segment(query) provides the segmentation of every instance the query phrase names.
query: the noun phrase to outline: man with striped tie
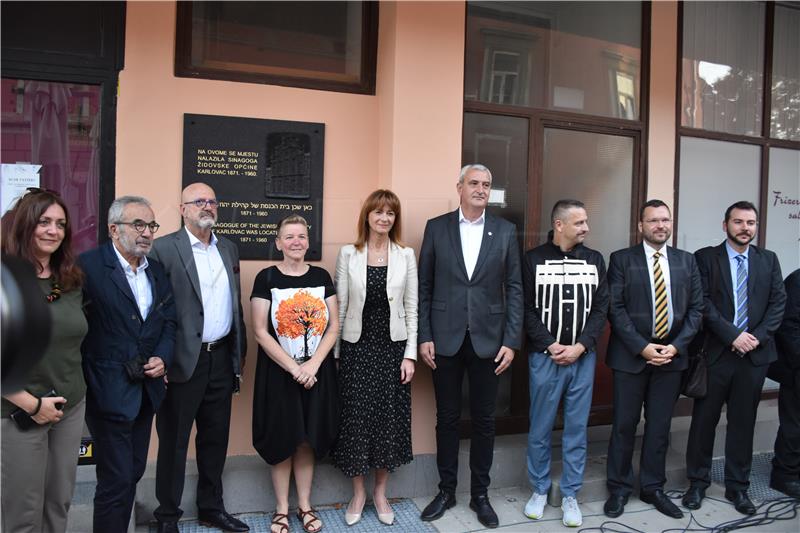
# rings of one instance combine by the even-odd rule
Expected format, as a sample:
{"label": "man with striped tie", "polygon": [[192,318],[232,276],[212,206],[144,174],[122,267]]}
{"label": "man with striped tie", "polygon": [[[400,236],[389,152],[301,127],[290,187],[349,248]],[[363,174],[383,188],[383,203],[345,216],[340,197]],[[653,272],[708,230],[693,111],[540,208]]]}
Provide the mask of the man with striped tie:
{"label": "man with striped tie", "polygon": [[636,429],[644,408],[645,426],[639,471],[640,499],[655,506],[661,513],[674,518],[682,518],[682,512],[664,493],[666,457],[673,407],[679,395],[682,371],[688,367],[688,346],[702,323],[703,297],[701,278],[694,256],[690,253],[667,246],[672,230],[671,211],[661,200],[650,200],[641,207],[638,226],[643,243],[612,253],[607,278],[610,300],[609,319],[611,323],[611,334],[605,363],[613,370],[613,422],[607,462],[607,485],[609,496],[604,507],[605,514],[612,518],[621,515],[634,486],[632,459]]}
{"label": "man with striped tie", "polygon": [[725,496],[742,514],[754,514],[756,510],[747,494],[752,457],[752,443],[757,409],[769,364],[777,359],[774,335],[781,324],[786,298],[779,262],[775,253],[750,244],[757,234],[758,214],[756,207],[750,202],[740,201],[727,208],[722,226],[728,237],[721,245],[699,249],[695,255],[701,272],[705,299],[703,344],[708,358],[708,388],[706,398],[695,400],[687,449],[687,476],[691,484],[683,498],[683,504],[690,509],[698,509],[709,485],[715,432],[723,404],[727,404],[728,419],[725,448]]}

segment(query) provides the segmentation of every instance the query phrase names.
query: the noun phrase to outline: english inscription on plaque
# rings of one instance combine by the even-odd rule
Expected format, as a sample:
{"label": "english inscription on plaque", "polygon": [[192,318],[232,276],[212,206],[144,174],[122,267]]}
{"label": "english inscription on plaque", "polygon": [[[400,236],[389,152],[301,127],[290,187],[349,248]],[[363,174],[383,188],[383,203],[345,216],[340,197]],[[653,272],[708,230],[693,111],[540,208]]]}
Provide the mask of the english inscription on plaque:
{"label": "english inscription on plaque", "polygon": [[305,258],[309,260],[321,260],[323,168],[324,156],[324,124],[249,118],[184,114],[183,186],[200,180],[215,189],[219,203],[219,216],[215,232],[232,240],[238,245],[241,259],[279,260],[281,256],[274,245],[278,222],[286,216],[295,213],[302,215],[309,223],[309,248]]}

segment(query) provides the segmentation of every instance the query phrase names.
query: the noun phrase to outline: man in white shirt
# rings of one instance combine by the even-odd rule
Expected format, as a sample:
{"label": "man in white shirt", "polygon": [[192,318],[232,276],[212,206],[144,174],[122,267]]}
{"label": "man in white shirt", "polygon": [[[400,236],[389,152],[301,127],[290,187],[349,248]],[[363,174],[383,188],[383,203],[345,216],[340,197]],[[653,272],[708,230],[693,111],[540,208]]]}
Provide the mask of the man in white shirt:
{"label": "man in white shirt", "polygon": [[470,381],[470,408],[472,431],[470,450],[471,496],[470,506],[485,527],[498,527],[498,519],[488,500],[489,472],[492,463],[495,419],[494,414],[499,375],[508,368],[521,345],[523,326],[523,298],[520,257],[515,226],[509,222],[486,212],[493,177],[487,167],[475,164],[464,166],[456,186],[461,200],[459,209],[428,221],[420,253],[419,274],[419,351],[421,359],[432,369],[437,409],[437,462],[440,478],[439,493],[421,514],[424,521],[436,520],[455,504],[459,442],[458,429],[461,407],[461,385],[465,371]]}
{"label": "man in white shirt", "polygon": [[158,261],[148,261],[146,255],[151,247],[154,233],[159,229],[149,202],[141,197],[125,196],[115,200],[109,208],[108,217],[109,242],[81,255],[79,261],[85,276],[83,288],[85,309],[89,329],[81,347],[84,375],[87,385],[86,421],[94,441],[97,481],[94,498],[93,529],[96,533],[124,531],[128,529],[137,484],[145,469],[153,416],[165,397],[164,373],[170,366],[173,357],[176,325],[174,300],[167,274]]}
{"label": "man in white shirt", "polygon": [[634,486],[632,459],[636,429],[644,409],[646,423],[639,471],[640,499],[655,506],[661,513],[674,518],[683,517],[682,512],[664,493],[666,455],[673,407],[679,395],[682,371],[688,367],[688,348],[702,321],[703,295],[701,278],[694,256],[688,252],[667,246],[672,230],[671,212],[663,201],[651,200],[642,205],[638,227],[644,242],[612,253],[607,276],[610,304],[608,316],[612,329],[605,362],[613,371],[614,395],[613,421],[607,461],[607,485],[609,497],[604,506],[604,513],[611,518],[621,515]]}
{"label": "man in white shirt", "polygon": [[159,440],[156,480],[156,496],[160,503],[154,514],[158,521],[158,533],[178,532],[177,523],[183,513],[180,504],[183,492],[187,449],[193,422],[197,425],[196,449],[197,453],[198,479],[196,502],[200,521],[226,531],[249,531],[248,525],[226,512],[223,500],[222,474],[227,453],[232,395],[237,390],[246,351],[245,329],[242,316],[238,250],[232,242],[213,233],[212,229],[217,219],[218,203],[214,191],[205,183],[193,183],[182,191],[180,210],[184,223],[184,228],[155,241],[151,255],[165,266],[172,283],[178,318],[175,360],[169,371],[167,397],[157,415],[156,424]]}

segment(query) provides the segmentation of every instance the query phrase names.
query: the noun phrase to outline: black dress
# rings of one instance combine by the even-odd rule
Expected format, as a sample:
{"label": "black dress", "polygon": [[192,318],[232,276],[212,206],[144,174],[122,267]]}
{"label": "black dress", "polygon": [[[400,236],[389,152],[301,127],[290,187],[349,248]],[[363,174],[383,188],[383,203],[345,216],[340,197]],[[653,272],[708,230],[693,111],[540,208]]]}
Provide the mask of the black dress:
{"label": "black dress", "polygon": [[[327,455],[336,437],[339,427],[339,410],[337,376],[332,354],[325,358],[317,373],[317,383],[310,389],[305,389],[259,347],[253,398],[253,446],[268,464],[275,465],[291,457],[302,442],[308,441],[318,459]],[[251,297],[263,298],[270,301],[268,331],[288,354],[300,362],[313,355],[328,325],[328,310],[324,299],[336,294],[328,272],[318,267],[310,266],[309,271],[301,276],[287,276],[274,266],[261,271],[255,280]]]}
{"label": "black dress", "polygon": [[413,458],[411,444],[411,403],[410,384],[401,385],[400,372],[406,341],[392,341],[390,337],[390,311],[386,288],[387,267],[367,266],[367,289],[363,312],[362,333],[357,343],[341,341],[340,356],[340,370],[342,409],[341,429],[333,454],[334,463],[349,477],[364,475],[372,468],[380,468],[392,471],[399,466],[409,463]]}

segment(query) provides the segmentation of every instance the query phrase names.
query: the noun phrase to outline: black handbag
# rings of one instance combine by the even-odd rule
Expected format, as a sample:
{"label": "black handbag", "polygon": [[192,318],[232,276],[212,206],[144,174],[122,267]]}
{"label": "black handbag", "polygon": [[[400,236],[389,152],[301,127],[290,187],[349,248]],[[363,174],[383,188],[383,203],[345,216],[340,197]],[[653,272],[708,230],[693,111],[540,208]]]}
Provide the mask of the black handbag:
{"label": "black handbag", "polygon": [[707,363],[707,355],[704,347],[694,355],[689,357],[689,367],[683,372],[681,391],[685,396],[696,399],[700,399],[705,398],[707,391],[708,376]]}

